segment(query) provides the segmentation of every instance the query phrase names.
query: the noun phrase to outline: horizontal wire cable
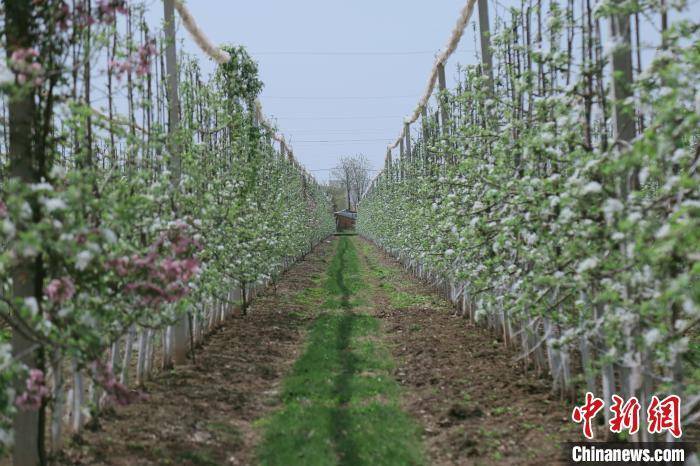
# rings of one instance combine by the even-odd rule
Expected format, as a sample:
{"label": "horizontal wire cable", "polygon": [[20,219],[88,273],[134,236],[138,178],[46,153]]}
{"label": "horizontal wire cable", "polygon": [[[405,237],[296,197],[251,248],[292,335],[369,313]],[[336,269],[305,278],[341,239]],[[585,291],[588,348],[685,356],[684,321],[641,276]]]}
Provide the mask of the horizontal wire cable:
{"label": "horizontal wire cable", "polygon": [[325,143],[358,142],[375,142],[386,141],[386,138],[376,138],[372,139],[351,139],[329,140],[295,140],[295,143]]}
{"label": "horizontal wire cable", "polygon": [[[425,51],[281,51],[259,52],[254,53],[255,56],[338,56],[404,56],[427,55],[436,55],[436,51],[423,50]],[[460,49],[460,51],[469,52],[476,51],[473,49]]]}
{"label": "horizontal wire cable", "polygon": [[395,115],[389,116],[289,116],[285,117],[275,116],[274,118],[278,120],[362,120],[385,119],[393,119],[400,118]]}
{"label": "horizontal wire cable", "polygon": [[393,96],[319,96],[265,96],[264,99],[291,100],[385,100],[409,98],[415,98],[415,95],[395,95]]}

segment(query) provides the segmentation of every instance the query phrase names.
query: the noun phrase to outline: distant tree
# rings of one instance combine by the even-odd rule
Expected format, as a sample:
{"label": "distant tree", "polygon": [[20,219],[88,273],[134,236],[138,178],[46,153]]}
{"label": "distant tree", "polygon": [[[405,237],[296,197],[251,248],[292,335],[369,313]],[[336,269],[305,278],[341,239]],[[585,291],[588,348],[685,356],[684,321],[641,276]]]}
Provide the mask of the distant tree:
{"label": "distant tree", "polygon": [[339,181],[334,179],[330,179],[325,187],[326,191],[330,197],[332,204],[334,212],[342,209],[347,207],[346,202],[346,192],[345,185]]}
{"label": "distant tree", "polygon": [[337,166],[333,169],[332,176],[345,188],[347,203],[349,209],[356,205],[360,197],[369,185],[370,181],[370,166],[369,161],[366,156],[361,154],[354,156],[342,157]]}

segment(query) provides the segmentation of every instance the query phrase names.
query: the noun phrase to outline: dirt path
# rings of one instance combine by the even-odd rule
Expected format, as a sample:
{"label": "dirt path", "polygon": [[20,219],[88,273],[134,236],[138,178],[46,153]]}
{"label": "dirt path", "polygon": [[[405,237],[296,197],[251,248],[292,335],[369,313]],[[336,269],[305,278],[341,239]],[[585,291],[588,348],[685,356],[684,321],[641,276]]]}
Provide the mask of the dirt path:
{"label": "dirt path", "polygon": [[402,409],[400,387],[392,375],[394,366],[381,331],[380,321],[373,314],[372,290],[366,280],[366,268],[359,261],[356,240],[342,237],[336,241],[336,252],[326,274],[326,279],[311,294],[320,298],[317,305],[322,311],[309,330],[305,350],[284,382],[282,394],[283,406],[272,416],[263,421],[265,435],[259,458],[262,466],[330,466],[389,465],[418,466],[424,464],[421,446],[419,424]]}
{"label": "dirt path", "polygon": [[375,306],[397,362],[395,376],[405,389],[403,398],[405,407],[421,424],[424,430],[423,441],[429,465],[539,465],[564,464],[560,443],[581,437],[569,419],[569,407],[550,394],[548,382],[534,377],[526,377],[514,361],[517,354],[504,350],[503,345],[487,332],[469,325],[463,319],[456,317],[450,304],[403,271],[399,264],[366,241],[362,240],[362,261],[371,269],[372,285],[381,291],[375,294]]}
{"label": "dirt path", "polygon": [[232,318],[197,351],[196,365],[185,366],[160,375],[146,386],[148,401],[117,409],[113,415],[104,416],[97,431],[86,431],[68,448],[57,464],[96,465],[245,465],[254,463],[254,450],[259,441],[259,431],[253,423],[278,405],[280,381],[300,352],[307,324],[314,318],[308,313],[307,304],[298,297],[316,281],[327,268],[328,256],[333,250],[332,244],[325,243],[284,275],[275,293],[269,290],[255,299],[248,315]]}
{"label": "dirt path", "polygon": [[363,465],[367,464],[490,465],[557,464],[561,455],[560,442],[577,438],[568,417],[568,408],[550,395],[546,381],[525,377],[509,352],[490,335],[453,316],[452,307],[424,285],[405,274],[397,263],[357,236],[326,243],[284,276],[275,293],[270,291],[257,298],[248,316],[233,318],[198,351],[197,363],[160,376],[145,387],[150,400],[120,409],[103,419],[97,431],[87,431],[68,448],[59,464],[136,465],[169,464],[178,465]]}

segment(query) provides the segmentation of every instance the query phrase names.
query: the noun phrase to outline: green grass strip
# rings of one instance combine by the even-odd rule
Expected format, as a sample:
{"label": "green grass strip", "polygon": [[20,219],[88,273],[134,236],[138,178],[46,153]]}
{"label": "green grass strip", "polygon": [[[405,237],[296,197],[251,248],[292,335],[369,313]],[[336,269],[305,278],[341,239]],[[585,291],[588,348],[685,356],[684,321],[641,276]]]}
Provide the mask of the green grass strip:
{"label": "green grass strip", "polygon": [[327,296],[323,312],[311,326],[305,351],[295,364],[292,373],[285,379],[282,392],[283,408],[262,421],[264,429],[264,440],[258,452],[260,465],[414,465],[423,464],[420,446],[420,432],[414,421],[399,408],[399,387],[391,376],[392,363],[389,354],[379,341],[379,322],[374,317],[352,311],[361,300],[356,295],[367,287],[361,280],[360,264],[354,242],[350,237],[341,237],[337,244],[336,253],[328,268],[324,289]]}

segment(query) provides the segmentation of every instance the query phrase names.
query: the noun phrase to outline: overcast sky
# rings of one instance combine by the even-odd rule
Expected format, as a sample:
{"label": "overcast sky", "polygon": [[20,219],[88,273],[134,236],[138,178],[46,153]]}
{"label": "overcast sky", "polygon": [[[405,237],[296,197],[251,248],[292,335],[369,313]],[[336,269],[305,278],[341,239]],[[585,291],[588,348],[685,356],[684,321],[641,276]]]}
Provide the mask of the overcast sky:
{"label": "overcast sky", "polygon": [[[375,170],[383,164],[387,144],[394,141],[401,129],[403,118],[412,111],[424,87],[436,53],[443,47],[456,21],[465,0],[416,1],[384,0],[263,0],[253,1],[191,0],[186,4],[201,27],[215,43],[231,43],[245,46],[259,65],[260,76],[265,85],[261,98],[264,110],[271,120],[276,119],[280,130],[292,144],[296,157],[320,180],[325,180],[340,156],[363,153],[369,158]],[[454,78],[457,63],[474,62],[474,31],[470,25],[447,70],[449,82]],[[186,50],[207,61],[180,25],[178,32]],[[150,14],[162,17],[162,2],[155,0],[149,4]]]}

